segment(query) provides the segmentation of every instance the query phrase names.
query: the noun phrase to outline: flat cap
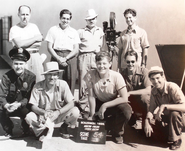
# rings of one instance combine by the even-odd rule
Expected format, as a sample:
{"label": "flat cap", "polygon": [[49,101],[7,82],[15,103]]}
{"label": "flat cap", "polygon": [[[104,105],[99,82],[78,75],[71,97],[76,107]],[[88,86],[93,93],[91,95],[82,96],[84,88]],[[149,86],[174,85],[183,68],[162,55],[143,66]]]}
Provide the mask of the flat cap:
{"label": "flat cap", "polygon": [[25,62],[29,60],[30,56],[29,52],[23,48],[18,48],[14,47],[14,48],[10,50],[9,55],[12,60],[17,59],[18,60],[25,61]]}
{"label": "flat cap", "polygon": [[161,67],[157,66],[152,66],[154,67],[151,67],[148,73],[149,78],[151,75],[151,74],[158,73],[163,73],[164,71]]}

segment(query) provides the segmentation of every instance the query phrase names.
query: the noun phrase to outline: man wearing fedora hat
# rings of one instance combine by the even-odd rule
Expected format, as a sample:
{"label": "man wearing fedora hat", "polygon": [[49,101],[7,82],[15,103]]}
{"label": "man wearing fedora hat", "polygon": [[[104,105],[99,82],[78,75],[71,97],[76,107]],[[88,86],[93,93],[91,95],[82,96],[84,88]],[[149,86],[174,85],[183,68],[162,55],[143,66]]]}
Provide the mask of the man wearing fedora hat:
{"label": "man wearing fedora hat", "polygon": [[47,41],[47,44],[48,50],[51,55],[51,61],[57,61],[59,64],[59,68],[64,70],[62,74],[62,79],[66,81],[68,84],[72,92],[73,93],[74,93],[76,78],[76,59],[74,58],[78,53],[79,46],[80,40],[77,31],[69,25],[70,22],[72,18],[72,14],[69,10],[65,9],[62,9],[60,13],[60,23],[57,25],[50,28],[46,36],[45,41]]}
{"label": "man wearing fedora hat", "polygon": [[85,19],[87,24],[86,27],[83,28],[78,30],[79,35],[81,42],[79,45],[78,65],[79,77],[79,97],[81,98],[85,95],[86,89],[85,83],[83,79],[86,73],[90,70],[94,68],[96,68],[95,58],[96,52],[97,54],[100,50],[102,46],[103,42],[103,38],[104,34],[103,30],[99,27],[96,26],[98,13],[97,15],[94,9],[88,9],[87,12]]}
{"label": "man wearing fedora hat", "polygon": [[[79,111],[77,107],[75,107],[75,104],[74,97],[72,94],[66,81],[57,79],[59,78],[59,72],[60,72],[58,63],[53,61],[54,62],[47,62],[45,68],[45,72],[42,74],[45,76],[45,80],[42,81],[37,83],[34,87],[32,91],[30,100],[29,103],[33,106],[31,107],[32,111],[28,115],[27,113],[26,120],[27,122],[33,130],[35,134],[39,139],[41,141],[45,138],[49,138],[53,135],[48,133],[50,133],[50,131],[51,125],[58,124],[62,124],[61,129],[61,133],[62,137],[66,138],[70,138],[67,130],[68,124],[71,128],[75,128],[77,120],[79,116]],[[48,131],[45,135],[47,136],[43,138],[43,132],[45,132]]]}
{"label": "man wearing fedora hat", "polygon": [[[164,76],[164,72],[162,68],[157,66],[155,66],[150,69],[148,74],[151,81],[154,87],[151,92],[150,104],[149,111],[147,114],[145,122],[145,132],[147,137],[154,136],[152,137],[157,137],[158,141],[161,137],[162,138],[169,142],[170,148],[171,150],[175,150],[179,148],[180,147],[182,142],[181,138],[182,130],[185,125],[185,119],[184,115],[185,109],[185,99],[184,95],[182,91],[177,84],[176,84],[172,82],[168,82],[166,81]],[[160,109],[156,110],[157,106]]]}
{"label": "man wearing fedora hat", "polygon": [[12,69],[3,75],[0,86],[0,122],[3,128],[6,133],[5,136],[10,137],[14,134],[12,132],[14,126],[12,120],[11,122],[10,117],[17,116],[21,118],[22,122],[23,131],[23,135],[21,136],[25,136],[29,134],[29,127],[27,123],[26,123],[24,119],[26,115],[29,111],[27,104],[28,101],[30,97],[31,91],[35,83],[36,77],[33,73],[26,69],[25,70],[26,62],[29,60],[30,56],[29,52],[22,48],[12,48],[14,49],[10,50],[9,55],[13,62],[12,63]]}

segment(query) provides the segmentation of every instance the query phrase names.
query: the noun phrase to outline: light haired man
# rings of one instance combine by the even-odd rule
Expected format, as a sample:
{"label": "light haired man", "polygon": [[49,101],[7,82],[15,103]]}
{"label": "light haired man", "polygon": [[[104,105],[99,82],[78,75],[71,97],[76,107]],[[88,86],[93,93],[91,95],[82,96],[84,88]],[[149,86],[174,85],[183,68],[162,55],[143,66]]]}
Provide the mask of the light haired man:
{"label": "light haired man", "polygon": [[12,27],[10,30],[9,37],[9,41],[12,42],[13,47],[21,48],[25,48],[30,54],[30,58],[28,62],[27,63],[27,69],[33,72],[36,76],[36,82],[40,81],[44,79],[44,76],[40,74],[43,72],[43,67],[42,63],[43,63],[42,59],[39,53],[39,48],[43,39],[43,37],[40,32],[36,24],[30,23],[31,13],[31,9],[29,6],[25,5],[21,5],[18,9],[18,16],[20,20],[20,22]]}

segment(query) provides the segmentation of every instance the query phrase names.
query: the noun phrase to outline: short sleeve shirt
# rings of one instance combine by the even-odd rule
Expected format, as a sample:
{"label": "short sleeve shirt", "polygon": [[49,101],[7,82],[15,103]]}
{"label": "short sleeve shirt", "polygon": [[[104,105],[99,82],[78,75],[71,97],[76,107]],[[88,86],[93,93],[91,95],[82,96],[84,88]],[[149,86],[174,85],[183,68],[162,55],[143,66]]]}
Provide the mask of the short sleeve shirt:
{"label": "short sleeve shirt", "polygon": [[[38,25],[32,24],[34,23],[29,23],[28,25],[23,28],[19,27],[20,26],[14,25],[10,30],[9,37],[9,41],[12,42],[13,46],[15,46],[15,44],[12,40],[15,38],[21,38],[23,40],[29,39],[34,37],[36,35],[41,34],[37,26]],[[33,49],[35,48],[27,48],[28,51]]]}
{"label": "short sleeve shirt", "polygon": [[57,81],[54,88],[53,95],[53,100],[49,99],[52,97],[50,97],[51,93],[47,92],[46,81],[44,80],[45,81],[38,82],[34,87],[32,91],[31,96],[29,103],[37,106],[45,110],[56,110],[61,108],[69,102],[74,100],[74,98],[70,90],[68,85],[65,81],[61,80],[57,80]]}
{"label": "short sleeve shirt", "polygon": [[45,41],[47,41],[53,44],[53,49],[61,50],[63,49],[72,51],[73,49],[74,44],[79,44],[80,42],[79,36],[77,31],[73,28],[72,28],[69,26],[64,29],[64,30],[59,27],[61,26],[57,25],[52,27],[51,27],[48,32],[46,36]]}
{"label": "short sleeve shirt", "polygon": [[136,90],[143,89],[147,87],[152,85],[148,77],[148,70],[145,68],[139,66],[137,67],[136,68],[135,73],[133,73],[132,79],[129,79],[128,74],[128,70],[127,68],[122,71],[124,72],[120,73],[124,76],[123,77],[125,80],[127,86],[127,90],[130,91]]}
{"label": "short sleeve shirt", "polygon": [[148,48],[149,46],[149,44],[146,31],[143,29],[137,26],[136,27],[136,28],[130,32],[129,31],[128,29],[125,30],[121,33],[119,42],[118,43],[118,48],[122,51],[121,56],[122,60],[121,63],[121,67],[124,68],[125,68],[124,56],[127,51],[133,50],[137,52],[138,53],[142,53],[142,52],[144,48]]}
{"label": "short sleeve shirt", "polygon": [[116,98],[117,98],[119,90],[126,86],[125,82],[123,78],[120,73],[117,72],[112,70],[109,70],[109,77],[105,79],[101,79],[99,75],[97,70],[90,70],[86,75],[84,79],[85,79],[88,88],[92,88],[95,95],[99,100],[103,102],[107,102],[112,100]]}
{"label": "short sleeve shirt", "polygon": [[151,92],[150,105],[149,110],[152,114],[153,113],[155,109],[159,106],[163,104],[179,104],[184,103],[185,99],[184,95],[182,91],[178,85],[172,82],[167,82],[166,80],[164,88],[164,93],[163,91],[162,96],[158,91],[155,87],[154,87]]}
{"label": "short sleeve shirt", "polygon": [[99,27],[95,26],[91,31],[90,29],[86,27],[82,29],[79,29],[78,32],[81,42],[79,45],[79,48],[80,52],[93,52],[91,51],[99,52],[101,47],[102,47],[102,41],[104,33],[102,29]]}

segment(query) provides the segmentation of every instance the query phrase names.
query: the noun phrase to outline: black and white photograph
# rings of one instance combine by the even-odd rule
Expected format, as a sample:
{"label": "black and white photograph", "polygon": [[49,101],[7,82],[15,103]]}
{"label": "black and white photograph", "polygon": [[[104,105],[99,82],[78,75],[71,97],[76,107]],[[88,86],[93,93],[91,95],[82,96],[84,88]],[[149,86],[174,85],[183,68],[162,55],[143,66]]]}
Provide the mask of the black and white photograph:
{"label": "black and white photograph", "polygon": [[185,151],[185,35],[185,0],[100,0],[5,0],[0,0],[0,121],[0,151],[98,151],[141,151],[145,150],[156,151],[165,151],[170,150]]}

